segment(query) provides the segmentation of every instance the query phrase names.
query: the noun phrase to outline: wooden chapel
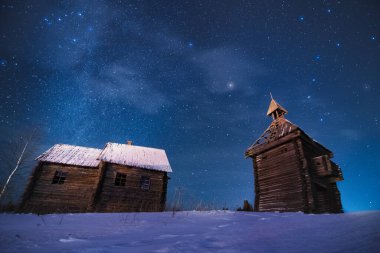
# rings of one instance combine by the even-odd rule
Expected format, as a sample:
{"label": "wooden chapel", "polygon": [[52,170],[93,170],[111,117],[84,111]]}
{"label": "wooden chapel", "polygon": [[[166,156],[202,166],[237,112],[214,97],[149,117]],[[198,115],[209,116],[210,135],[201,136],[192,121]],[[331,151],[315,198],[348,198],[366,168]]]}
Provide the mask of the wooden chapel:
{"label": "wooden chapel", "polygon": [[255,196],[254,211],[269,211],[292,212],[301,211],[307,213],[339,213],[343,212],[341,203],[340,194],[336,182],[343,180],[342,172],[338,166],[331,160],[333,153],[328,149],[307,135],[302,129],[285,118],[286,110],[272,98],[267,113],[267,115],[272,117],[272,122],[264,132],[246,151],[244,156],[252,158],[254,170]]}

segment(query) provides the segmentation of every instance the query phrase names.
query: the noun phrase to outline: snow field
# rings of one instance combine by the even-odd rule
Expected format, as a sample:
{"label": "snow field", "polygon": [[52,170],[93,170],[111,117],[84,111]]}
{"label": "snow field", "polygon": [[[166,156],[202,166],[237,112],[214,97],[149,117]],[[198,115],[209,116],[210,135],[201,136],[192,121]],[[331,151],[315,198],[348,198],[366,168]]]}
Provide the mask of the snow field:
{"label": "snow field", "polygon": [[38,215],[30,214],[0,214],[0,252],[4,253],[11,252],[94,252],[98,253],[109,252],[113,253],[136,252],[380,252],[380,211],[337,214],[308,215],[301,213],[264,213],[221,211],[184,211],[174,213],[170,212],[156,213],[99,213]]}

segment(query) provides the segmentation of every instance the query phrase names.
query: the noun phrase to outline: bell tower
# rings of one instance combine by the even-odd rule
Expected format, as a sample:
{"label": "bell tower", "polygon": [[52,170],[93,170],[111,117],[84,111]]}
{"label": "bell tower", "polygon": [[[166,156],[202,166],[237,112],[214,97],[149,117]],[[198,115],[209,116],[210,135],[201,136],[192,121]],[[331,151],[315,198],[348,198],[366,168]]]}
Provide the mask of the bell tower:
{"label": "bell tower", "polygon": [[267,113],[267,116],[272,116],[273,121],[274,120],[280,117],[282,117],[289,112],[274,100],[271,93],[270,92],[271,100]]}
{"label": "bell tower", "polygon": [[255,190],[255,198],[254,211],[281,211],[285,212],[300,211],[307,213],[337,213],[342,212],[342,208],[339,191],[336,182],[344,179],[340,167],[330,160],[333,156],[332,152],[310,137],[300,128],[288,120],[283,116],[289,112],[272,98],[266,115],[272,117],[272,122],[264,132],[245,152],[245,156],[253,159]]}

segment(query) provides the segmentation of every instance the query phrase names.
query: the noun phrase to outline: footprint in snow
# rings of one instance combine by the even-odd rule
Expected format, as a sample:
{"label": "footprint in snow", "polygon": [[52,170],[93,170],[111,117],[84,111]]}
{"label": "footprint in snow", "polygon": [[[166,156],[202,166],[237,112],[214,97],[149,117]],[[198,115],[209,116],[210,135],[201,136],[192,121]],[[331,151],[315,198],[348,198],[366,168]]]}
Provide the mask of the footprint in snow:
{"label": "footprint in snow", "polygon": [[65,243],[78,242],[82,242],[86,240],[75,238],[70,236],[66,239],[59,239],[60,242]]}
{"label": "footprint in snow", "polygon": [[170,252],[170,249],[166,247],[167,248],[163,248],[153,251],[159,253],[163,253]]}
{"label": "footprint in snow", "polygon": [[245,214],[243,215],[247,216],[260,217],[260,215],[252,214]]}
{"label": "footprint in snow", "polygon": [[166,234],[162,234],[164,235],[160,235],[158,238],[158,239],[162,239],[171,238],[177,237],[180,235]]}
{"label": "footprint in snow", "polygon": [[185,234],[182,236],[187,237],[192,237],[197,235],[195,234]]}

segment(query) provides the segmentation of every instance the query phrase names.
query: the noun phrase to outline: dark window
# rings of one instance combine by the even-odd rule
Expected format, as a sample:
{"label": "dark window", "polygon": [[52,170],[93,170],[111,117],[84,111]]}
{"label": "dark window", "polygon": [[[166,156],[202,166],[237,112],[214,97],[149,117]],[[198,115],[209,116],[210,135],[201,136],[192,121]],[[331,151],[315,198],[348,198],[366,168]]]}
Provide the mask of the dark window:
{"label": "dark window", "polygon": [[125,186],[126,182],[126,174],[121,173],[117,173],[115,179],[115,185],[118,186]]}
{"label": "dark window", "polygon": [[147,176],[142,176],[140,180],[140,186],[142,190],[149,190],[150,188],[150,178]]}
{"label": "dark window", "polygon": [[67,172],[60,171],[56,171],[54,177],[52,181],[52,184],[62,184],[64,183],[67,176]]}

